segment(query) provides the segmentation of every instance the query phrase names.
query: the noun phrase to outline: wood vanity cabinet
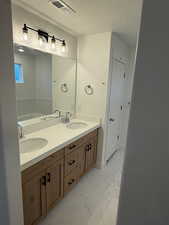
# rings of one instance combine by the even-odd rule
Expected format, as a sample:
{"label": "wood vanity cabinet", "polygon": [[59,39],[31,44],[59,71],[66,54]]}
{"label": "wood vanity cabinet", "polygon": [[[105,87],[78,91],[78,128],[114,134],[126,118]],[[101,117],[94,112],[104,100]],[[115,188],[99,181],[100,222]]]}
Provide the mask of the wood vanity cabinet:
{"label": "wood vanity cabinet", "polygon": [[46,172],[46,207],[48,212],[50,208],[52,208],[61,198],[62,200],[63,194],[63,160],[59,160],[48,168]]}
{"label": "wood vanity cabinet", "polygon": [[[44,217],[45,217],[49,209],[53,207],[57,202],[63,198],[63,181],[64,159],[64,155],[62,151],[59,151],[56,158],[56,153],[54,154],[22,172],[22,181],[23,199],[24,221],[24,225],[32,225],[36,224]],[[57,158],[60,154],[60,159]]]}
{"label": "wood vanity cabinet", "polygon": [[85,146],[85,169],[84,167],[85,172],[86,172],[92,168],[95,164],[96,163],[97,151],[97,136],[93,136],[95,137],[90,137],[87,141],[86,145]]}
{"label": "wood vanity cabinet", "polygon": [[32,179],[29,180],[22,184],[23,192],[23,200],[24,220],[24,224],[27,225],[32,225],[38,222],[42,218],[46,215],[46,207],[45,203],[46,195],[46,191],[44,183],[45,182],[44,179],[45,174],[44,171],[41,172],[33,176]]}
{"label": "wood vanity cabinet", "polygon": [[67,146],[63,149],[53,154],[45,159],[30,167],[22,172],[23,203],[24,213],[24,225],[33,225],[37,224],[58,201],[62,199],[64,195],[68,193],[79,181],[80,177],[82,176],[94,166],[96,162],[97,150],[97,130],[96,130],[74,142]]}

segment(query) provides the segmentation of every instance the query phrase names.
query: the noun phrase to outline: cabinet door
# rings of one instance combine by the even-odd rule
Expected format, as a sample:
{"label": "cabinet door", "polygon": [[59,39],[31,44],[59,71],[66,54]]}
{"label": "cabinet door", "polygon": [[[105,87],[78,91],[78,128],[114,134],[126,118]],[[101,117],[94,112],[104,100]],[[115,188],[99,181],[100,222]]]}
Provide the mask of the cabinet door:
{"label": "cabinet door", "polygon": [[38,223],[39,220],[46,215],[46,188],[45,190],[46,181],[45,172],[42,172],[38,174],[31,177],[33,178],[23,183],[23,199],[24,219],[24,224],[27,225],[33,225],[37,223]]}
{"label": "cabinet door", "polygon": [[92,168],[95,164],[96,162],[97,146],[97,139],[96,137],[94,138],[89,140],[85,146],[85,171],[87,171]]}
{"label": "cabinet door", "polygon": [[46,179],[47,177],[46,195],[47,206],[47,210],[48,210],[54,206],[56,202],[63,198],[63,160],[59,160],[61,161],[56,161],[56,163],[52,164],[47,170]]}
{"label": "cabinet door", "polygon": [[82,146],[78,149],[78,159],[79,173],[79,179],[82,175],[83,177],[85,166],[85,156],[84,145]]}

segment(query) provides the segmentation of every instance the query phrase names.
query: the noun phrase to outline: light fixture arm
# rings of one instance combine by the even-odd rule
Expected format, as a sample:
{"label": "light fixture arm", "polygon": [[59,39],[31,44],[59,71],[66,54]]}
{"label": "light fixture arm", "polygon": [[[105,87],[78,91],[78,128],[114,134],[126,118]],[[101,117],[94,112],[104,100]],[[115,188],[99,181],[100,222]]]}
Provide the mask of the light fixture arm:
{"label": "light fixture arm", "polygon": [[66,44],[65,40],[63,39],[58,38],[53,35],[49,35],[47,32],[40,29],[35,29],[26,25],[27,24],[24,24],[23,31],[24,33],[28,33],[28,30],[31,30],[38,33],[38,35],[42,36],[46,39],[47,43],[50,37],[51,39],[56,41],[60,41],[62,44],[63,45],[65,46]]}

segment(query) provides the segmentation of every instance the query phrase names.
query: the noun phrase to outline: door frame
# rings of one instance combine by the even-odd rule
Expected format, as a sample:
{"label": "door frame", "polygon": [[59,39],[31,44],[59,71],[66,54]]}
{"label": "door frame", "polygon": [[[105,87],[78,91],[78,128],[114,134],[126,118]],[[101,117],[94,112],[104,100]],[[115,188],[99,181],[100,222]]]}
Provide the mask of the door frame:
{"label": "door frame", "polygon": [[110,63],[111,63],[109,72],[109,76],[108,83],[109,81],[108,87],[108,91],[107,95],[108,93],[107,104],[106,114],[105,125],[106,123],[105,130],[105,145],[104,160],[104,164],[105,164],[107,159],[106,158],[106,153],[108,150],[107,137],[108,139],[108,129],[109,117],[110,107],[111,103],[110,105],[111,91],[111,85],[113,74],[114,65],[114,61],[116,61],[125,65],[123,66],[127,65],[125,64],[127,63],[113,56],[113,53],[110,61]]}
{"label": "door frame", "polygon": [[1,181],[0,194],[3,198],[1,202],[0,215],[1,220],[3,225],[23,225],[23,210],[22,199],[21,176],[20,170],[19,149],[17,127],[16,107],[15,82],[13,74],[13,67],[14,61],[13,52],[12,23],[11,0],[1,0],[0,15],[0,19],[1,23],[0,30],[1,37],[0,46],[1,51],[0,52],[0,66],[1,70],[0,83],[0,179]]}

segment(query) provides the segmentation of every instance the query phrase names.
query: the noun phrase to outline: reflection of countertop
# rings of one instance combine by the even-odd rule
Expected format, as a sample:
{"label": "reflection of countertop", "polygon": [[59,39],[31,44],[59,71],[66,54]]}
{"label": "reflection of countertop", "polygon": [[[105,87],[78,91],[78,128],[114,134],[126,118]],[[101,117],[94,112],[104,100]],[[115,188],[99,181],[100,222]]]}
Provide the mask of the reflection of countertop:
{"label": "reflection of countertop", "polygon": [[59,123],[53,126],[48,127],[32,133],[26,135],[22,140],[32,138],[42,138],[47,139],[48,143],[46,146],[39,150],[35,152],[24,153],[20,153],[20,157],[21,171],[29,167],[43,159],[55,152],[61,149],[69,144],[96,129],[100,127],[100,123],[98,122],[74,119],[70,121],[73,122],[85,122],[88,126],[78,129],[72,129],[66,128],[67,124]]}

